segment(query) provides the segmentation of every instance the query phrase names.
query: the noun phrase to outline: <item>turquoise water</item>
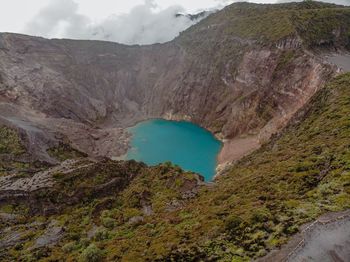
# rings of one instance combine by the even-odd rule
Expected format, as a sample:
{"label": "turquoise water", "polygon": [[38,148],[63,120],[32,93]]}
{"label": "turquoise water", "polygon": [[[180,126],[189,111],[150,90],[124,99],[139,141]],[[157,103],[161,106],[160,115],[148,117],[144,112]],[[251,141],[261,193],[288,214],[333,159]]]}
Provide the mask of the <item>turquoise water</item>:
{"label": "turquoise water", "polygon": [[192,171],[200,174],[205,177],[205,181],[210,181],[215,174],[216,162],[217,156],[221,148],[221,142],[216,139],[210,132],[196,125],[189,122],[181,122],[169,121],[157,119],[143,122],[128,130],[132,133],[131,148],[128,152],[126,158],[144,162],[149,165],[154,165],[168,161],[178,165],[183,169],[187,171]]}

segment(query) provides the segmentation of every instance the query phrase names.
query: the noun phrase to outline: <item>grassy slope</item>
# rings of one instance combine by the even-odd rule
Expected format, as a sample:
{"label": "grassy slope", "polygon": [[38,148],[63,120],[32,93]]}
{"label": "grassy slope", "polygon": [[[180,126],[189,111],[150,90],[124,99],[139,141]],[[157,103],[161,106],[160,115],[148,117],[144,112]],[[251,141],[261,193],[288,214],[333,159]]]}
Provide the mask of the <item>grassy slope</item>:
{"label": "grassy slope", "polygon": [[270,143],[257,152],[242,160],[230,173],[219,180],[217,186],[220,190],[204,190],[195,206],[202,206],[201,210],[194,214],[202,224],[195,233],[204,232],[216,227],[227,229],[223,233],[219,233],[219,240],[214,246],[222,244],[229,245],[227,241],[234,244],[232,251],[251,256],[262,255],[267,250],[280,245],[285,242],[292,233],[296,232],[299,225],[314,219],[322,213],[350,208],[350,73],[337,78],[318,94],[314,98],[304,121],[291,126],[283,133],[281,137]]}
{"label": "grassy slope", "polygon": [[[66,234],[64,239],[58,247],[41,249],[29,253],[27,248],[33,244],[32,240],[44,232],[40,230],[28,232],[26,244],[10,250],[7,254],[28,259],[69,259],[86,258],[88,252],[95,253],[99,256],[113,261],[119,259],[126,261],[163,260],[190,261],[206,257],[214,260],[229,261],[242,261],[263,255],[271,249],[285,243],[301,224],[312,220],[324,212],[342,210],[350,207],[350,73],[338,77],[316,95],[308,108],[304,110],[304,121],[296,121],[287,128],[284,133],[258,151],[242,160],[226,175],[220,178],[215,186],[202,186],[198,196],[187,200],[181,193],[196,178],[188,173],[183,175],[182,170],[165,165],[144,170],[133,180],[132,184],[118,196],[114,195],[85,202],[67,209],[59,216],[29,218],[27,222],[56,220],[65,227]],[[85,172],[80,172],[64,180],[59,174],[55,177],[70,184],[82,184],[77,179],[84,178]],[[154,215],[143,216],[142,207],[145,202],[153,207]],[[97,234],[89,239],[86,232],[97,226]],[[100,171],[92,169],[96,175],[89,183],[99,182]],[[129,223],[131,217],[144,216],[142,221]],[[179,208],[173,211],[169,209],[170,203],[177,203]],[[107,173],[102,170],[104,180]]]}
{"label": "grassy slope", "polygon": [[[48,216],[30,215],[30,209],[22,204],[0,205],[0,212],[10,212],[19,216],[20,223],[16,226],[13,224],[0,221],[0,230],[12,226],[12,231],[20,234],[23,242],[8,250],[0,250],[0,261],[13,261],[20,258],[26,261],[36,261],[40,259],[46,260],[55,259],[72,261],[78,258],[83,259],[83,252],[92,244],[102,249],[109,249],[103,252],[97,251],[113,260],[120,258],[129,247],[130,241],[140,236],[145,238],[156,236],[158,230],[162,230],[161,225],[152,223],[160,213],[164,213],[172,199],[178,199],[180,205],[184,205],[187,197],[183,198],[183,193],[197,187],[197,175],[185,173],[179,168],[167,163],[151,168],[133,161],[124,162],[106,161],[90,165],[66,175],[59,172],[53,176],[57,182],[54,188],[41,190],[34,193],[38,203],[48,201],[62,207],[60,214]],[[45,232],[45,226],[39,223],[49,223],[56,220],[56,225],[65,227],[65,236],[58,248],[42,248],[31,250],[35,243],[35,239]],[[125,190],[120,194],[115,188],[98,192],[94,189],[116,178],[120,180],[118,187]],[[146,217],[142,211],[143,205],[151,205],[155,215]],[[144,216],[143,221],[130,222],[130,218]],[[88,232],[92,229],[96,229],[96,234],[89,239]],[[141,248],[147,244],[146,239],[141,238],[142,242]],[[130,177],[137,175],[128,188]],[[38,223],[34,228],[30,226],[33,222]],[[82,165],[89,164],[89,161],[82,161]],[[68,204],[73,200],[75,204]]]}
{"label": "grassy slope", "polygon": [[[237,3],[227,7],[223,11],[213,14],[206,19],[182,33],[178,40],[195,49],[206,47],[201,45],[218,36],[223,40],[227,39],[230,40],[231,36],[254,40],[263,45],[274,43],[280,40],[290,37],[300,36],[305,43],[305,47],[312,47],[326,41],[333,41],[338,37],[342,40],[340,44],[348,40],[350,33],[350,8],[316,2],[311,3],[295,3],[275,5],[266,4],[266,5],[246,3]],[[337,30],[339,30],[339,36],[337,36]],[[210,30],[214,28],[218,30]],[[199,41],[204,39],[207,41]]]}
{"label": "grassy slope", "polygon": [[[166,213],[162,219],[158,218],[157,229],[162,231],[155,237],[148,237],[143,228],[136,231],[135,238],[131,239],[131,246],[138,246],[143,253],[142,243],[150,241],[150,245],[145,253],[151,258],[177,247],[168,258],[190,260],[204,256],[227,261],[244,259],[263,255],[269,250],[286,242],[290,236],[298,230],[299,225],[312,220],[324,212],[342,210],[350,207],[350,73],[336,79],[331,83],[314,98],[304,121],[291,126],[278,138],[255,153],[244,159],[232,169],[230,173],[220,178],[215,187],[204,187],[199,197],[180,212]],[[136,259],[141,254],[132,249],[125,253],[128,259]],[[171,216],[170,221],[178,221],[174,223],[166,222]]]}

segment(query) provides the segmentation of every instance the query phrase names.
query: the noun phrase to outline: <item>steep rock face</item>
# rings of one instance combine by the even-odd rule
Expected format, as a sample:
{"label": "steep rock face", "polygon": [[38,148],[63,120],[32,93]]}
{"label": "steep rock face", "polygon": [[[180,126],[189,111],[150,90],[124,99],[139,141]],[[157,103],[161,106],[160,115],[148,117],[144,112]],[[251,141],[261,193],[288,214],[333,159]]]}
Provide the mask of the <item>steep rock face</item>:
{"label": "steep rock face", "polygon": [[[228,140],[220,157],[220,163],[232,161],[255,149],[275,132],[281,129],[295,112],[319,89],[335,70],[302,47],[303,39],[299,37],[292,13],[286,16],[286,10],[293,9],[292,4],[270,9],[258,5],[236,4],[210,16],[185,32],[172,42],[147,46],[126,46],[113,43],[93,41],[51,40],[20,35],[0,34],[0,92],[1,122],[10,122],[32,136],[31,125],[48,135],[43,140],[60,140],[62,136],[68,138],[77,148],[94,156],[118,156],[126,151],[128,137],[123,128],[149,118],[185,119],[195,122]],[[237,154],[237,141],[243,140],[249,145]],[[264,29],[251,28],[258,18]],[[344,8],[343,15],[349,17],[349,10]],[[281,23],[277,29],[274,21],[279,19]]]}

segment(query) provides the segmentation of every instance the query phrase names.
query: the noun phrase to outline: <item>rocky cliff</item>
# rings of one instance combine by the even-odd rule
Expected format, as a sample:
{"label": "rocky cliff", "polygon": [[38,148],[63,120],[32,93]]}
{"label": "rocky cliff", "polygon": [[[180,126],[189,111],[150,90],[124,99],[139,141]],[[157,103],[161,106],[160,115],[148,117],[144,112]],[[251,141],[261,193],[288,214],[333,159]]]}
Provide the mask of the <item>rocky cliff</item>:
{"label": "rocky cliff", "polygon": [[[272,5],[259,5],[240,3],[228,7],[210,16],[191,28],[169,43],[146,46],[126,46],[114,43],[93,41],[53,40],[13,34],[0,34],[0,121],[4,124],[21,130],[30,141],[27,145],[37,160],[54,161],[45,152],[64,138],[70,141],[74,147],[93,156],[119,156],[126,151],[128,136],[123,129],[139,121],[151,118],[184,119],[192,121],[212,131],[227,142],[220,157],[221,164],[237,159],[269,139],[270,135],[281,129],[298,109],[304,105],[336,70],[318,56],[309,52],[310,48],[345,49],[349,43],[346,36],[349,31],[349,9],[326,4]],[[309,26],[322,31],[318,36],[306,35]],[[321,20],[327,19],[331,24],[318,28]]]}

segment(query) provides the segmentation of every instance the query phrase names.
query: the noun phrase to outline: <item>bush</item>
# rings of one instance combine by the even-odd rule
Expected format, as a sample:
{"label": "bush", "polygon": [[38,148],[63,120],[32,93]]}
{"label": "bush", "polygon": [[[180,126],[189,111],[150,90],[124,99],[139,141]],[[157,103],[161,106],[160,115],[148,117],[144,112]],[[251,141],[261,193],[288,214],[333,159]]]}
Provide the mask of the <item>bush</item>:
{"label": "bush", "polygon": [[268,211],[263,209],[259,209],[254,211],[251,217],[251,222],[254,223],[261,223],[266,222],[271,219],[270,215]]}
{"label": "bush", "polygon": [[227,232],[228,230],[231,234],[238,233],[242,227],[243,221],[240,217],[236,216],[233,215],[228,218],[226,222],[226,227],[225,225]]}
{"label": "bush", "polygon": [[88,247],[90,243],[90,240],[87,238],[81,238],[79,242],[79,245],[84,248]]}
{"label": "bush", "polygon": [[14,154],[12,155],[18,156],[24,153],[25,153],[25,149],[21,143],[21,139],[19,135],[16,131],[11,129],[4,126],[0,126],[0,154]]}
{"label": "bush", "polygon": [[96,245],[92,244],[90,244],[82,253],[80,257],[81,261],[86,262],[96,262],[101,261],[103,257],[103,253]]}
{"label": "bush", "polygon": [[104,227],[105,225],[105,227],[110,229],[114,228],[116,220],[112,218],[107,217],[103,217],[102,216],[101,221]]}
{"label": "bush", "polygon": [[107,230],[103,228],[99,228],[96,232],[94,237],[95,241],[100,241],[105,240],[109,238],[109,234]]}
{"label": "bush", "polygon": [[66,253],[70,253],[76,249],[77,249],[77,246],[75,242],[70,242],[66,244],[62,247],[62,250]]}

